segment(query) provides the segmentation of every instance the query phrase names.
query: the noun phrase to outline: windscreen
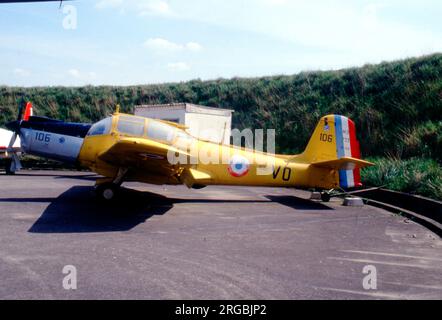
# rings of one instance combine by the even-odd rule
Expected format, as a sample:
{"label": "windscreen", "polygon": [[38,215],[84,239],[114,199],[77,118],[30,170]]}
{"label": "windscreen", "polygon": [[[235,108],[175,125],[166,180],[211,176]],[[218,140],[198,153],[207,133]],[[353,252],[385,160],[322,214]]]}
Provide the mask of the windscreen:
{"label": "windscreen", "polygon": [[110,117],[108,117],[94,124],[90,129],[87,135],[89,136],[93,136],[109,134],[111,129],[112,123],[112,118]]}

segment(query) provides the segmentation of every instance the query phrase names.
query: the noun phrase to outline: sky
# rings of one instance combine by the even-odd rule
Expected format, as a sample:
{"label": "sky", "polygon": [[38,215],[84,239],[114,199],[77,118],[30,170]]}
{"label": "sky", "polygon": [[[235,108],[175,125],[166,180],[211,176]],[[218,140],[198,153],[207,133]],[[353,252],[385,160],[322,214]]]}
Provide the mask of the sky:
{"label": "sky", "polygon": [[0,4],[0,85],[19,86],[35,86],[130,85],[185,81],[193,79],[207,79],[266,76],[320,70],[338,69],[429,54],[442,51],[442,0],[432,0],[261,0],[77,0],[60,2],[37,3]]}

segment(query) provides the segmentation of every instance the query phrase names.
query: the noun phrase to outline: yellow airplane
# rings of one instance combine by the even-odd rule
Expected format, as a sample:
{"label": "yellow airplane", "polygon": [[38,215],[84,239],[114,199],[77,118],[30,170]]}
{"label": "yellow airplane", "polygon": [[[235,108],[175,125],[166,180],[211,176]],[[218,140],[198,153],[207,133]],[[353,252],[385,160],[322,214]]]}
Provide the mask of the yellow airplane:
{"label": "yellow airplane", "polygon": [[[43,117],[31,116],[26,121],[19,119],[8,124],[8,128],[16,133],[9,145],[13,145],[15,136],[20,135],[22,150],[26,153],[77,164],[103,176],[96,183],[97,195],[105,200],[111,200],[115,198],[123,181],[136,181],[148,183],[173,185],[184,184],[190,188],[200,188],[211,185],[286,187],[327,190],[338,189],[346,189],[360,186],[360,169],[374,164],[360,159],[359,144],[357,140],[354,123],[346,117],[338,115],[327,115],[320,120],[304,152],[298,155],[274,155],[229,145],[223,145],[197,139],[189,134],[184,126],[171,122],[146,118],[120,113],[118,108],[113,115],[92,125],[64,122]],[[322,201],[330,201],[329,192],[322,192]]]}

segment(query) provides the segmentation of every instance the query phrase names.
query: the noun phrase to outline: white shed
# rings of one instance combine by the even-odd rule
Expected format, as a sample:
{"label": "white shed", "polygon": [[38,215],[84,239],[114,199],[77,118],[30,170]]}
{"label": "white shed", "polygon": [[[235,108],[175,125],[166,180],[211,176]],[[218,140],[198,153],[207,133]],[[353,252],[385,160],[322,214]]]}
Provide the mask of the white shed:
{"label": "white shed", "polygon": [[172,104],[148,105],[135,106],[135,115],[139,116],[176,122],[184,125],[188,127],[188,132],[196,137],[217,143],[230,144],[231,126],[233,110],[209,107],[185,103],[176,103]]}

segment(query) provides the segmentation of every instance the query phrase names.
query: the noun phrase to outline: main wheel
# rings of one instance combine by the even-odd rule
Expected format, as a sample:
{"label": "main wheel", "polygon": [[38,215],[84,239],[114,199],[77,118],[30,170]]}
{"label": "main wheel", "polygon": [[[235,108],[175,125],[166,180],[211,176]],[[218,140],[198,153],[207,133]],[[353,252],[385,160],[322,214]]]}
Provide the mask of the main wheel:
{"label": "main wheel", "polygon": [[96,191],[97,196],[101,199],[105,201],[111,201],[115,199],[118,193],[120,187],[117,185],[113,183],[104,183],[97,186],[95,191]]}
{"label": "main wheel", "polygon": [[16,172],[11,170],[12,159],[7,159],[6,162],[5,167],[6,175],[14,175],[15,173]]}
{"label": "main wheel", "polygon": [[329,202],[331,199],[331,197],[329,193],[325,192],[324,192],[322,193],[321,194],[321,200],[324,202]]}

